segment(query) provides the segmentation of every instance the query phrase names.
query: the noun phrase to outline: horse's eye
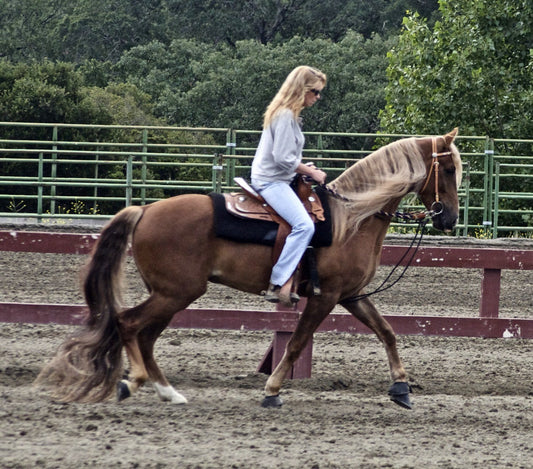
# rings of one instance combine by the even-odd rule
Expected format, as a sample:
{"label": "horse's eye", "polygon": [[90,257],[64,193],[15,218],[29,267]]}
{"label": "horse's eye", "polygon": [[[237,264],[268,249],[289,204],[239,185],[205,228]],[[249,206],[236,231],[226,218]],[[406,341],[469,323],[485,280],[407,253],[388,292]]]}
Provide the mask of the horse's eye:
{"label": "horse's eye", "polygon": [[445,172],[449,174],[454,174],[456,172],[456,168],[454,167],[450,167],[452,168],[447,168],[446,167]]}

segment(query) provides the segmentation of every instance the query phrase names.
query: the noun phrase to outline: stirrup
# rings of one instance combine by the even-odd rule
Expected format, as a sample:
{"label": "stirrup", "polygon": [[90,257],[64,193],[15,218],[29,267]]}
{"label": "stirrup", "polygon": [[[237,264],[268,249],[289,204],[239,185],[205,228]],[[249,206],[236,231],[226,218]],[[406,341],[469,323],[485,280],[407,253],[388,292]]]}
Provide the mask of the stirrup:
{"label": "stirrup", "polygon": [[265,300],[270,302],[273,303],[279,303],[280,299],[279,300],[279,295],[281,288],[281,286],[270,283],[269,286],[264,295]]}
{"label": "stirrup", "polygon": [[[281,288],[280,293],[280,300],[285,306],[290,307],[299,302],[301,297],[294,291],[295,285],[295,275],[292,275],[289,279]],[[287,294],[282,294],[282,290],[287,287],[290,287],[290,292]]]}
{"label": "stirrup", "polygon": [[297,293],[293,292],[289,292],[291,293],[287,296],[288,295],[279,295],[279,302],[285,306],[287,307],[291,307],[293,306],[300,301],[300,297]]}
{"label": "stirrup", "polygon": [[300,301],[300,297],[296,292],[291,292],[288,298],[281,298],[280,295],[281,288],[279,285],[275,285],[271,283],[266,291],[264,295],[265,300],[275,304],[280,302],[286,306],[292,306]]}
{"label": "stirrup", "polygon": [[291,303],[295,304],[299,302],[301,298],[300,297],[296,292],[291,292],[290,295],[290,299]]}

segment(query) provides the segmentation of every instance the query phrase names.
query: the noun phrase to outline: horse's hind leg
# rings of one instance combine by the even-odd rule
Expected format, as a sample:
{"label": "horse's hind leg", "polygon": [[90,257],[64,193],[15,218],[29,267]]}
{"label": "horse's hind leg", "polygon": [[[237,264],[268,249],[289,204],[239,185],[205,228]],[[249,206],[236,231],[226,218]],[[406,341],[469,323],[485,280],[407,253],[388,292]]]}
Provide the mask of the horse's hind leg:
{"label": "horse's hind leg", "polygon": [[403,407],[411,409],[411,405],[408,394],[410,389],[408,384],[405,370],[397,350],[397,345],[396,336],[391,326],[381,315],[368,297],[355,302],[345,303],[340,302],[352,315],[373,331],[384,345],[387,355],[392,379],[394,383],[389,392],[392,400]]}
{"label": "horse's hind leg", "polygon": [[131,396],[141,386],[150,378],[159,396],[162,400],[180,404],[187,402],[186,398],[173,389],[158,366],[153,356],[154,343],[168,324],[175,313],[187,306],[171,301],[167,301],[153,294],[149,299],[137,306],[122,312],[119,316],[119,328],[122,341],[130,363],[130,371],[127,379],[123,379],[118,385],[117,396],[119,401]]}
{"label": "horse's hind leg", "polygon": [[156,340],[167,326],[169,321],[163,321],[155,323],[141,331],[138,336],[138,343],[148,375],[159,398],[163,401],[167,401],[176,404],[183,404],[187,403],[187,399],[173,388],[168,381],[157,364],[153,355],[154,345]]}

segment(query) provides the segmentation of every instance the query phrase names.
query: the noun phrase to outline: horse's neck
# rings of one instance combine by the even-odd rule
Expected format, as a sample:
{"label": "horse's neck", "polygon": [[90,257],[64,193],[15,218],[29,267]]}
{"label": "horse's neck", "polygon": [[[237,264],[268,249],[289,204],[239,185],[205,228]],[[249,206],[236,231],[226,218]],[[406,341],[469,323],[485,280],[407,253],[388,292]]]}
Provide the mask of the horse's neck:
{"label": "horse's neck", "polygon": [[377,212],[365,219],[362,223],[360,228],[356,234],[356,237],[361,235],[363,232],[365,237],[372,232],[372,236],[377,244],[381,246],[388,231],[389,226],[391,222],[391,218],[389,214],[395,213],[402,199],[403,198],[395,198],[383,206],[381,210],[384,213]]}
{"label": "horse's neck", "polygon": [[374,219],[374,228],[376,235],[376,243],[381,247],[388,231],[391,221],[391,217],[388,215],[395,213],[397,210],[402,198],[396,198],[391,200],[380,210],[385,213],[380,216],[370,217]]}
{"label": "horse's neck", "polygon": [[392,213],[396,212],[400,203],[402,199],[402,197],[398,198],[391,199],[388,203],[387,202],[381,210],[388,213]]}

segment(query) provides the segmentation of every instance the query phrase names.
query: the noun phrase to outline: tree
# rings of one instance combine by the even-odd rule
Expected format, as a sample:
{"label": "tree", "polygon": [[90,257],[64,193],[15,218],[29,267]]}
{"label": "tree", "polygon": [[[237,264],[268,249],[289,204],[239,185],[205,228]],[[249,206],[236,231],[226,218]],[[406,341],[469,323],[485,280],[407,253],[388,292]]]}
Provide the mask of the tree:
{"label": "tree", "polygon": [[377,130],[379,109],[384,106],[384,89],[386,82],[386,51],[393,45],[393,40],[383,40],[379,35],[367,40],[355,32],[350,32],[338,43],[325,39],[305,39],[297,37],[283,43],[263,45],[253,40],[239,41],[232,47],[222,44],[210,47],[190,40],[175,40],[168,48],[159,42],[132,49],[126,53],[116,67],[120,79],[133,83],[146,93],[150,93],[154,99],[156,114],[171,123],[184,126],[227,127],[246,129],[260,129],[264,110],[289,72],[297,65],[308,64],[322,69],[330,78],[321,103],[306,112],[307,129],[317,131],[372,132]]}
{"label": "tree", "polygon": [[532,51],[533,47],[533,6],[529,0],[441,0],[440,5],[441,20],[436,23],[432,30],[416,12],[406,17],[398,45],[388,55],[388,84],[386,90],[387,105],[381,115],[382,126],[385,131],[415,133],[437,133],[456,126],[460,127],[463,134],[478,134],[504,138],[531,138],[533,131]]}
{"label": "tree", "polygon": [[[208,55],[217,51],[217,47],[204,44],[196,40],[174,40],[168,47],[163,42],[155,41],[145,45],[133,48],[124,54],[111,72],[116,74],[116,81],[128,81],[151,96],[155,105],[155,111],[160,117],[168,119],[172,111],[168,109],[177,95],[187,92],[198,83],[205,79],[199,66]],[[225,53],[231,54],[225,45],[220,46]]]}
{"label": "tree", "polygon": [[165,37],[166,27],[165,2],[161,0],[115,0],[111,2],[102,0],[79,0],[75,2],[64,0],[3,0],[0,5],[0,57],[5,57],[14,62],[48,59],[54,61],[65,61],[73,63],[80,63],[88,59],[116,61],[124,51],[136,45]]}
{"label": "tree", "polygon": [[71,5],[71,9],[64,16],[56,31],[61,45],[61,54],[58,59],[81,64],[86,59],[97,58],[103,61],[116,62],[124,51],[134,46],[164,37],[165,32],[164,18],[161,14],[163,6],[162,0],[115,0],[111,2],[107,0],[79,0]]}
{"label": "tree", "polygon": [[26,61],[39,58],[55,58],[59,52],[59,38],[53,32],[64,15],[68,0],[50,0],[46,1],[34,0],[4,0],[0,5],[0,57],[6,58],[13,62]]}
{"label": "tree", "polygon": [[83,77],[75,71],[73,65],[65,63],[54,64],[47,61],[40,64],[27,65],[23,64],[13,64],[7,61],[0,61],[0,113],[4,121],[55,122],[75,122],[79,118],[78,111],[78,105],[82,98]]}
{"label": "tree", "polygon": [[429,18],[437,7],[437,0],[330,0],[326,2],[319,0],[248,0],[237,2],[230,0],[78,0],[74,2],[67,0],[1,0],[0,5],[0,56],[15,62],[48,59],[54,61],[65,61],[79,64],[89,60],[117,62],[125,51],[157,41],[168,47],[173,40],[182,39],[194,40],[208,44],[225,44],[234,47],[238,41],[252,39],[264,44],[285,42],[296,36],[313,39],[321,38],[339,41],[351,30],[360,33],[368,40],[375,32],[384,37],[396,35],[406,10],[412,9]]}
{"label": "tree", "polygon": [[284,42],[296,36],[313,39],[326,38],[339,42],[350,29],[356,31],[368,39],[375,33],[385,36],[396,34],[400,27],[402,19],[407,9],[419,11],[423,15],[430,16],[437,8],[439,0],[330,0],[326,2],[319,0],[248,0],[240,2],[229,0],[168,0],[168,37],[175,39],[196,39],[208,43],[217,43],[224,42],[233,46],[239,41],[253,38],[263,44]]}
{"label": "tree", "polygon": [[401,28],[402,20],[407,10],[417,11],[420,15],[430,18],[438,8],[438,0],[353,0],[349,1],[343,0],[330,0],[326,2],[317,0],[306,1],[304,8],[300,9],[288,18],[283,30],[284,37],[291,36],[297,34],[303,37],[326,37],[339,42],[349,30],[356,31],[368,39],[377,33],[382,36],[387,37],[397,34]]}
{"label": "tree", "polygon": [[[397,46],[389,52],[388,83],[386,90],[387,105],[381,114],[381,123],[384,131],[417,134],[440,134],[458,125],[463,135],[486,135],[494,138],[531,139],[533,130],[533,5],[530,0],[440,0],[441,20],[432,28],[415,13],[404,19],[404,28]],[[532,209],[531,199],[501,200],[499,209]],[[471,185],[484,186],[479,180],[484,171],[482,158],[470,160],[472,170]],[[508,178],[500,184],[500,191],[520,192],[524,180]],[[532,221],[509,213],[500,215],[500,224],[516,226]],[[517,143],[506,148],[508,155],[531,155],[531,144]],[[472,194],[470,205],[480,204],[481,194]],[[474,149],[463,145],[462,152]],[[470,219],[476,224],[482,221]],[[510,169],[510,173],[520,169]]]}
{"label": "tree", "polygon": [[169,35],[175,39],[181,38],[201,40],[205,42],[216,43],[224,42],[233,46],[237,41],[247,39],[255,39],[264,44],[269,43],[281,33],[286,25],[288,19],[300,9],[305,9],[310,0],[248,0],[241,2],[237,2],[230,0],[206,0],[200,2],[196,0],[183,1],[179,0],[169,0]]}
{"label": "tree", "polygon": [[4,60],[0,62],[0,114],[4,121],[11,121],[57,123],[156,125],[158,122],[153,115],[149,96],[143,93],[132,84],[118,84],[102,88],[85,86],[83,75],[71,63],[53,63],[48,61],[38,64],[13,64]]}

